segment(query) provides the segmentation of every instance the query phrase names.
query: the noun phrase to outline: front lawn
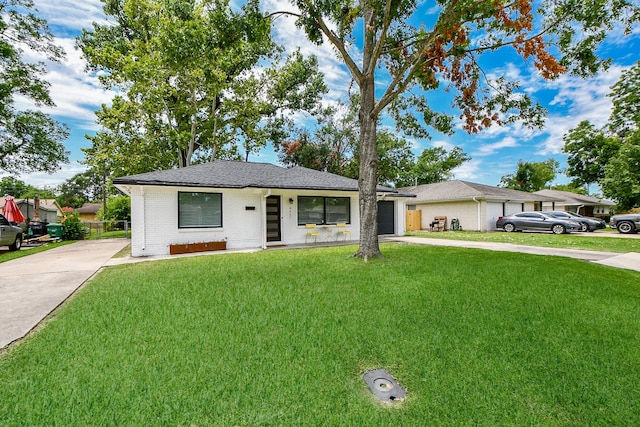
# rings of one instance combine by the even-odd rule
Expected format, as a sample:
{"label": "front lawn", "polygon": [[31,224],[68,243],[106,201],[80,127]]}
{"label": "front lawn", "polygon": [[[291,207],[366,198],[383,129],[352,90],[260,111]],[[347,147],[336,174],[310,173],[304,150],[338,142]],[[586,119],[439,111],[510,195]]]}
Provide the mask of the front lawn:
{"label": "front lawn", "polygon": [[507,243],[523,245],[586,250],[624,253],[631,252],[640,252],[640,238],[624,238],[616,237],[617,233],[612,231],[607,232],[612,236],[607,236],[604,232],[556,235],[551,233],[531,232],[513,232],[509,233],[501,231],[487,232],[461,231],[429,232],[421,231],[406,232],[406,236],[412,236],[428,238]]}
{"label": "front lawn", "polygon": [[[382,247],[386,258],[365,263],[349,257],[356,247],[264,251],[250,254],[223,254],[125,265],[104,270],[67,303],[44,329],[0,357],[0,426],[48,425],[307,426],[534,425],[639,425],[640,363],[640,274],[570,259],[458,248],[387,244]],[[378,404],[367,390],[361,375],[371,368],[386,368],[409,392],[406,400],[389,408]]]}

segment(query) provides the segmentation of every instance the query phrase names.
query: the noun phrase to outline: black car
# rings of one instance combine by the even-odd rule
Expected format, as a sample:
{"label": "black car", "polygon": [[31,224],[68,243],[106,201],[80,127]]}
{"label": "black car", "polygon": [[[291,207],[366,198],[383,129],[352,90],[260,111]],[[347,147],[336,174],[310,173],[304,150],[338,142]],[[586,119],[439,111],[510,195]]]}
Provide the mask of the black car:
{"label": "black car", "polygon": [[573,220],[579,222],[581,225],[581,231],[586,232],[592,232],[598,229],[602,229],[606,228],[606,222],[602,219],[591,217],[586,217],[573,212],[563,211],[549,211],[544,213],[551,215],[557,218],[561,218]]}
{"label": "black car", "polygon": [[580,231],[581,226],[578,222],[561,218],[557,218],[546,213],[534,211],[528,212],[521,212],[507,216],[498,218],[496,225],[497,229],[502,229],[506,232],[521,231],[529,230],[530,231],[550,231],[556,234],[561,234],[573,231]]}

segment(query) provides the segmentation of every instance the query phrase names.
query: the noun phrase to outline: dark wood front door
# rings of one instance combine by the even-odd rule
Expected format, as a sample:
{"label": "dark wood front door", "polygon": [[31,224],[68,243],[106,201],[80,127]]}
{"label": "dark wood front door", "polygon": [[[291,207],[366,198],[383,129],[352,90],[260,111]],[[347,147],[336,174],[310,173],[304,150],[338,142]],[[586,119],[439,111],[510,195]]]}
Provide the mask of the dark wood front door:
{"label": "dark wood front door", "polygon": [[281,211],[280,204],[281,200],[280,196],[272,196],[274,195],[266,197],[266,238],[267,242],[281,241]]}

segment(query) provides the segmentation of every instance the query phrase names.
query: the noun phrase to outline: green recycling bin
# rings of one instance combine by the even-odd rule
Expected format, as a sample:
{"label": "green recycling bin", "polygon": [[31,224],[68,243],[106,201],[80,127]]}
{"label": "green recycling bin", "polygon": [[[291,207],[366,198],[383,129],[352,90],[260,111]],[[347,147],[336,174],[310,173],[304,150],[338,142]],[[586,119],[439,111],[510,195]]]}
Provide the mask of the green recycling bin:
{"label": "green recycling bin", "polygon": [[51,237],[62,238],[63,232],[63,228],[62,224],[56,223],[50,223],[52,224],[47,224],[47,231],[48,233]]}

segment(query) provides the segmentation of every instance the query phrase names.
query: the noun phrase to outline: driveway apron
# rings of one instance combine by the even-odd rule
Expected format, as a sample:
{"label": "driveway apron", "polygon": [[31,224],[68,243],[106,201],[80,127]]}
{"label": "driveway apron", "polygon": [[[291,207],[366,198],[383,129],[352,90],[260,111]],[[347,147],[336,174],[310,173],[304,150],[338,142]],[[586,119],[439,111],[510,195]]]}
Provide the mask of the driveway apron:
{"label": "driveway apron", "polygon": [[111,258],[130,243],[128,239],[106,239],[81,241],[17,259],[0,263],[0,349],[23,337],[50,313],[66,300],[89,279]]}

